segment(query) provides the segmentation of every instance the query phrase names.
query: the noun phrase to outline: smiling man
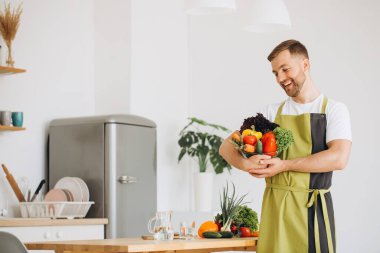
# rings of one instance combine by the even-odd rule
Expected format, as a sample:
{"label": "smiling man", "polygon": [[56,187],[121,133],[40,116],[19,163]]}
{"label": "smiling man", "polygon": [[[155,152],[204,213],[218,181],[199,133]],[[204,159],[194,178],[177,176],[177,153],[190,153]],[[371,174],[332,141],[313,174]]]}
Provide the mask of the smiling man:
{"label": "smiling man", "polygon": [[344,104],[328,98],[317,89],[310,76],[310,64],[307,49],[297,40],[288,40],[281,43],[269,54],[268,59],[271,63],[272,69],[278,83],[288,96],[286,100],[280,103],[268,105],[262,112],[268,119],[293,132],[295,143],[277,159],[264,155],[255,155],[248,159],[244,159],[237,151],[228,140],[232,135],[224,141],[220,148],[220,153],[227,162],[257,178],[265,178],[266,184],[262,207],[260,234],[257,253],[332,253],[336,252],[335,227],[332,197],[330,191],[333,171],[345,169],[351,150],[351,130],[349,112]]}

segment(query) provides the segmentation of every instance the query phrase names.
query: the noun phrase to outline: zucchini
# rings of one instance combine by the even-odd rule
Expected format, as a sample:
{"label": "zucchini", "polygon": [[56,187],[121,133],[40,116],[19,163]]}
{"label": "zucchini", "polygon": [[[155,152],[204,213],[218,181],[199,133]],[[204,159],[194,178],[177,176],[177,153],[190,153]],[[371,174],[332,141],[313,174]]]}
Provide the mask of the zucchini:
{"label": "zucchini", "polygon": [[209,231],[207,232],[205,232],[202,234],[204,238],[220,238],[223,236],[219,233],[217,232],[213,232]]}
{"label": "zucchini", "polygon": [[222,232],[218,232],[221,234],[222,238],[232,238],[234,234],[232,232],[228,231],[220,231]]}
{"label": "zucchini", "polygon": [[263,146],[261,141],[259,140],[256,145],[256,153],[261,154],[262,154],[263,150]]}

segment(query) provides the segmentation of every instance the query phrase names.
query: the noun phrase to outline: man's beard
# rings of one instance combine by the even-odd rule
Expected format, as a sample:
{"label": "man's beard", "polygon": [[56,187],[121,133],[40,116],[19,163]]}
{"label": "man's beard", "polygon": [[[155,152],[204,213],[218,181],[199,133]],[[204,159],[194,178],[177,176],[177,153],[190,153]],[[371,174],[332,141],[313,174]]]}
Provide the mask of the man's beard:
{"label": "man's beard", "polygon": [[296,78],[299,80],[291,79],[290,78],[291,84],[289,85],[292,85],[291,89],[288,90],[287,88],[283,86],[283,88],[288,96],[291,97],[297,97],[300,93],[304,83],[306,79],[307,78],[303,75],[302,77]]}

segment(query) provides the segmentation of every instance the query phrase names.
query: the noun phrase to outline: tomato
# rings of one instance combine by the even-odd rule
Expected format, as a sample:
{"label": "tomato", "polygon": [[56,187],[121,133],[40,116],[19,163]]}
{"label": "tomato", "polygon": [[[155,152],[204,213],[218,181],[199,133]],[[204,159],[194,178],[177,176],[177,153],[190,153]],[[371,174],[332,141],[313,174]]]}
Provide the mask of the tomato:
{"label": "tomato", "polygon": [[259,231],[251,231],[251,235],[249,236],[254,237],[259,237]]}
{"label": "tomato", "polygon": [[248,136],[244,136],[243,139],[243,143],[245,144],[249,144],[253,146],[257,143],[257,137],[254,135],[246,135]]}
{"label": "tomato", "polygon": [[247,227],[240,227],[241,238],[242,237],[250,237],[251,233],[249,228]]}
{"label": "tomato", "polygon": [[267,132],[262,138],[263,149],[263,153],[267,155],[274,156],[276,155],[277,147],[276,140],[275,136],[273,132]]}
{"label": "tomato", "polygon": [[237,226],[233,224],[231,224],[230,229],[233,234],[236,234],[237,232]]}
{"label": "tomato", "polygon": [[198,235],[203,238],[203,233],[206,232],[218,232],[218,226],[215,222],[211,221],[207,221],[203,223],[202,223],[198,230]]}

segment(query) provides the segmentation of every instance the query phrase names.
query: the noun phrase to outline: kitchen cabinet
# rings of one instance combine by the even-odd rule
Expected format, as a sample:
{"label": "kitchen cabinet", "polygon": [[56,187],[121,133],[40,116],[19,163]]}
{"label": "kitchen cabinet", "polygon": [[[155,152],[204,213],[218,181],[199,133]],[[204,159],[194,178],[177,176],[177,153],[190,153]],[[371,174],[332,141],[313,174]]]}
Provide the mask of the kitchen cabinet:
{"label": "kitchen cabinet", "polygon": [[15,68],[11,67],[4,66],[0,66],[0,74],[13,74],[26,72],[26,70],[24,69]]}
{"label": "kitchen cabinet", "polygon": [[[13,234],[19,238],[23,242],[46,242],[51,241],[74,240],[104,239],[104,226],[108,223],[108,219],[55,219],[57,220],[49,219],[35,219],[16,218],[12,219],[0,219],[0,231],[5,231]],[[41,253],[46,253],[49,251],[41,251]]]}

